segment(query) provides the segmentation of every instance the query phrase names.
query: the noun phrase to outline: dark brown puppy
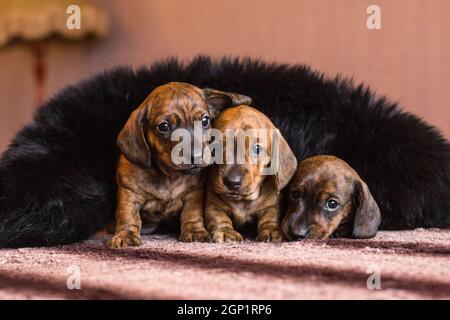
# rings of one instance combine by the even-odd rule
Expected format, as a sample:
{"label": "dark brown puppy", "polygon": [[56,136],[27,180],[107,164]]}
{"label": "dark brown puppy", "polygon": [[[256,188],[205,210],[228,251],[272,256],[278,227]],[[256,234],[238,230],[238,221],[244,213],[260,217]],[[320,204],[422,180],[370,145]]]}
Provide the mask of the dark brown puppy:
{"label": "dark brown puppy", "polygon": [[[224,242],[241,241],[242,237],[233,227],[234,222],[237,226],[256,219],[258,226],[258,234],[257,239],[261,241],[279,241],[283,239],[280,227],[279,194],[280,190],[286,186],[294,173],[297,165],[296,158],[287,143],[272,123],[264,114],[248,106],[240,106],[223,111],[214,123],[214,127],[222,132],[224,139],[224,144],[223,160],[230,156],[226,151],[226,144],[234,145],[232,157],[236,164],[216,164],[211,167],[208,182],[205,210],[205,222],[213,242]],[[234,134],[242,130],[253,130],[263,129],[268,130],[263,134],[255,134],[252,139],[243,138],[242,134],[251,131],[243,131],[230,137],[226,135],[227,130],[234,130]],[[269,176],[264,174],[267,168],[273,167],[275,174]],[[239,162],[236,155],[241,150],[241,161]]]}
{"label": "dark brown puppy", "polygon": [[[202,159],[202,153],[204,145],[203,132],[210,127],[210,118],[214,118],[222,108],[245,103],[251,103],[251,99],[246,96],[209,89],[201,89],[188,84],[173,82],[156,88],[132,114],[118,137],[118,146],[121,152],[117,174],[118,190],[118,202],[116,216],[116,233],[108,245],[115,248],[130,246],[137,246],[141,244],[140,236],[143,219],[152,229],[164,219],[181,214],[181,232],[180,239],[187,242],[205,240],[208,235],[204,227],[203,219],[204,175],[201,170],[206,166]],[[193,154],[194,161],[189,164],[175,164],[171,159],[172,150],[179,141],[172,141],[171,134],[176,129],[184,128],[192,133],[195,121],[200,121],[203,130],[199,137],[192,135],[191,140],[201,139],[201,153]]]}
{"label": "dark brown puppy", "polygon": [[283,231],[287,238],[292,240],[303,239],[315,239],[324,240],[333,235],[339,237],[370,238],[375,236],[381,220],[380,211],[366,184],[352,168],[345,162],[333,156],[316,156],[304,160],[300,165],[290,184],[289,191],[290,202],[287,213],[282,222]]}

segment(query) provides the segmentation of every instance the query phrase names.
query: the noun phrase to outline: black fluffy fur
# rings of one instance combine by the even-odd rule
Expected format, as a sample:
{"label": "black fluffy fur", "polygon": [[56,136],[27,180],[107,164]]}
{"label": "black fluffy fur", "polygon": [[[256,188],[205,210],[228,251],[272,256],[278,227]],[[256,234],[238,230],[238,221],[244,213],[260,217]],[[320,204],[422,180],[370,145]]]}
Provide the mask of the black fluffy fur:
{"label": "black fluffy fur", "polygon": [[0,247],[47,246],[70,243],[86,239],[114,218],[116,184],[114,179],[117,159],[116,137],[130,114],[156,86],[172,81],[183,81],[202,87],[209,87],[241,93],[252,97],[256,107],[269,116],[279,128],[300,160],[317,154],[332,154],[344,159],[357,171],[368,184],[382,212],[382,228],[392,230],[426,227],[450,227],[450,144],[436,130],[413,115],[403,112],[394,104],[363,86],[355,86],[348,80],[340,78],[329,79],[307,67],[265,63],[247,59],[226,59],[214,61],[207,57],[199,57],[185,65],[174,59],[157,63],[150,67],[134,71],[129,68],[119,68],[104,73],[65,89],[37,112],[33,122],[18,133],[0,161]]}

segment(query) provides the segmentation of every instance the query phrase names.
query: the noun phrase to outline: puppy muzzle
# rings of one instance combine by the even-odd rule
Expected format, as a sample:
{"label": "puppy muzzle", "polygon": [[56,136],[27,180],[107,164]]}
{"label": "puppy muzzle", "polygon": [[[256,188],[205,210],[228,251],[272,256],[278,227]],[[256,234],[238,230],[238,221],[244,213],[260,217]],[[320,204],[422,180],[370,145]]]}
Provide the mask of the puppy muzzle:
{"label": "puppy muzzle", "polygon": [[309,235],[310,231],[310,229],[307,224],[302,222],[298,222],[294,219],[292,220],[288,217],[286,217],[283,222],[282,225],[282,229],[286,237],[290,240],[295,241],[307,239]]}
{"label": "puppy muzzle", "polygon": [[229,190],[232,192],[237,192],[242,187],[243,177],[240,173],[234,171],[227,174],[227,175],[223,177],[223,183],[227,188]]}

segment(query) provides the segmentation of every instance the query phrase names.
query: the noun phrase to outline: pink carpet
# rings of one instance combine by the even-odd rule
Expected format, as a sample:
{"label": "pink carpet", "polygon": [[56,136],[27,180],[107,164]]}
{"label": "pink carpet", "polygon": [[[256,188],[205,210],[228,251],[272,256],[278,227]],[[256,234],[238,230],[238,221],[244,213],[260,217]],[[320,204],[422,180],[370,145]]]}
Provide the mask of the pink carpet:
{"label": "pink carpet", "polygon": [[[119,250],[110,250],[104,247],[105,238],[99,236],[80,244],[48,248],[29,248],[0,251],[0,299],[235,299],[441,299],[450,299],[450,230],[427,230],[419,229],[414,231],[394,232],[380,232],[376,238],[371,240],[333,240],[326,242],[304,242],[271,244],[248,241],[241,244],[209,244],[203,243],[183,244],[170,237],[158,235],[144,237],[143,247]],[[67,270],[71,265],[80,270],[81,290],[68,290],[66,284],[68,277],[73,280],[73,269]],[[367,279],[374,271],[379,275],[381,289],[367,289]]]}

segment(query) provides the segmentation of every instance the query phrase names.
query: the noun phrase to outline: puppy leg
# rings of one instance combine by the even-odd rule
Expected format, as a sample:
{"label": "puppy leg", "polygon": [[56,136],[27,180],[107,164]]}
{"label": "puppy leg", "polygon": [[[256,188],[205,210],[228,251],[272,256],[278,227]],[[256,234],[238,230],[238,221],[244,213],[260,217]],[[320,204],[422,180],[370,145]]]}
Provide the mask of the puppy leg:
{"label": "puppy leg", "polygon": [[140,209],[142,208],[144,200],[133,192],[127,189],[119,187],[118,196],[118,204],[116,214],[116,229],[115,234],[108,244],[110,248],[121,248],[131,246],[140,246],[141,244],[140,233],[142,225],[140,214]]}
{"label": "puppy leg", "polygon": [[192,192],[187,195],[184,200],[184,206],[181,215],[181,229],[180,240],[184,242],[205,242],[208,238],[208,233],[204,226],[203,216],[204,194],[204,189],[200,187],[200,189]]}
{"label": "puppy leg", "polygon": [[243,241],[242,235],[234,230],[231,219],[224,210],[212,204],[208,204],[205,209],[205,217],[207,228],[210,233],[210,241],[218,243]]}
{"label": "puppy leg", "polygon": [[265,210],[260,217],[258,223],[258,233],[257,240],[267,242],[280,242],[284,239],[281,230],[279,220],[279,211],[278,207],[274,206]]}

